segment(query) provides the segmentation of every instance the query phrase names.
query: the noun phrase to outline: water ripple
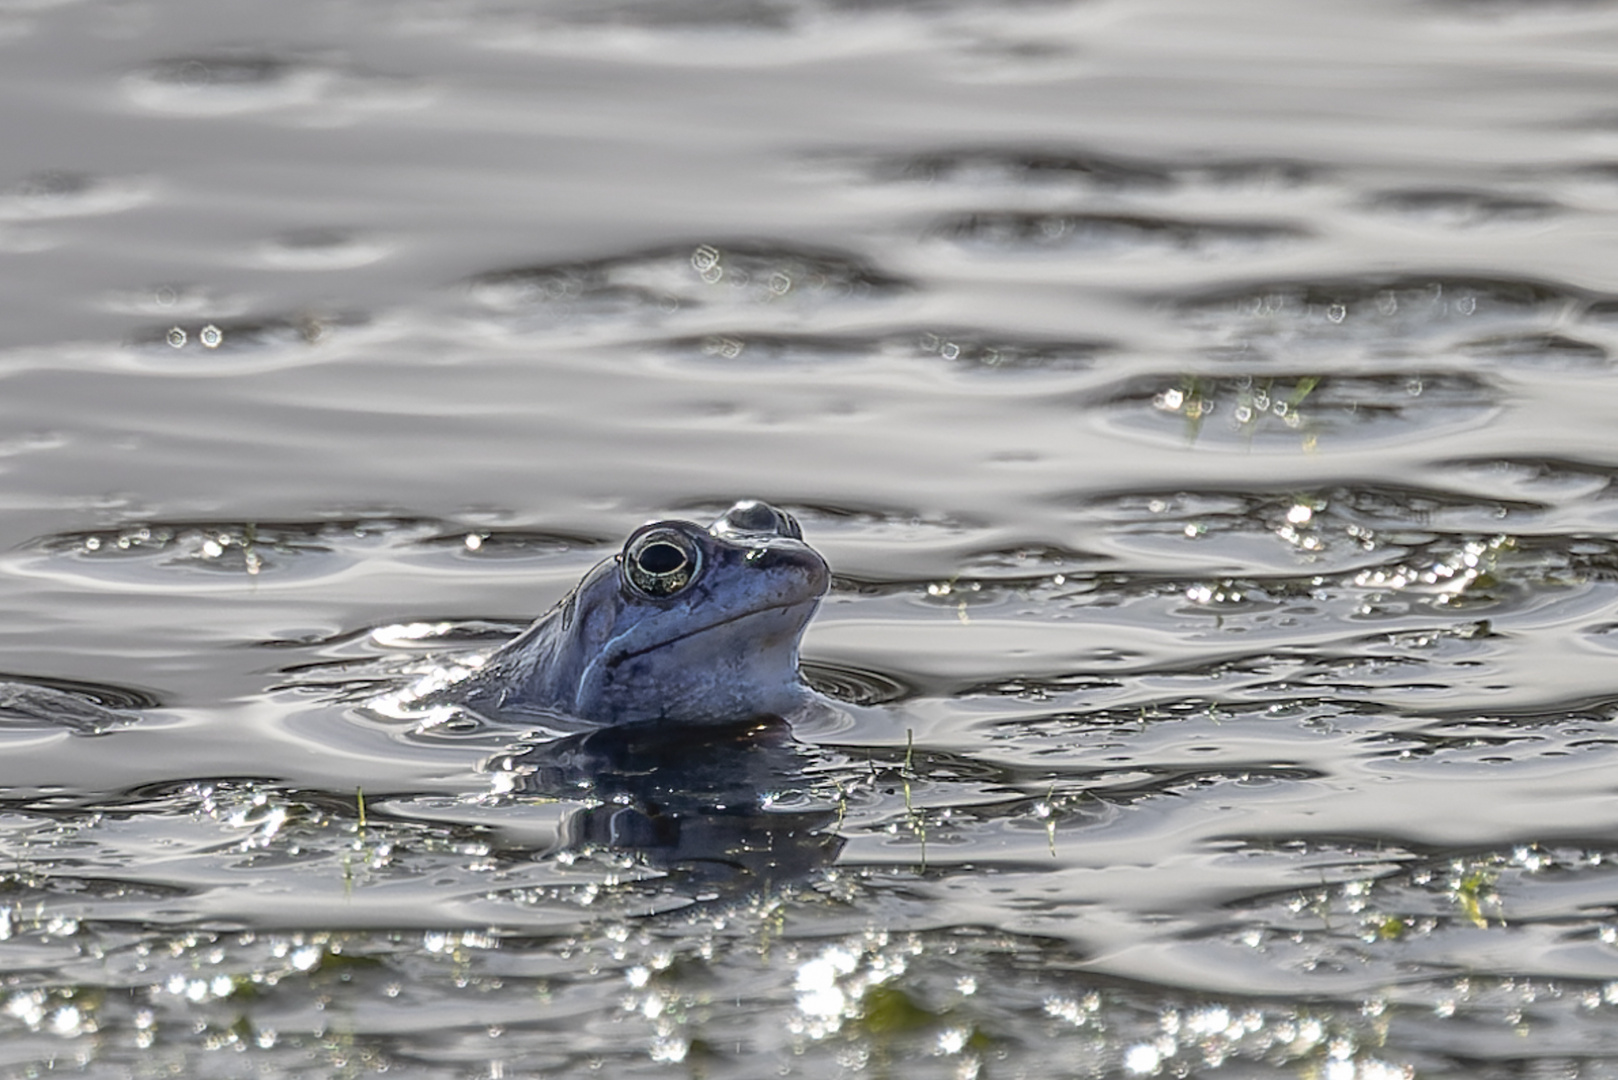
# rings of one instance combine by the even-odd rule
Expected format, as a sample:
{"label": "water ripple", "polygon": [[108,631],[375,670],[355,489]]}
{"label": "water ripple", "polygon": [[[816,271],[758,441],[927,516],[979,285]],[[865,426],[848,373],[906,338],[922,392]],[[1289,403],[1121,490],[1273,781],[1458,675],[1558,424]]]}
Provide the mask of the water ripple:
{"label": "water ripple", "polygon": [[1165,249],[1204,255],[1230,251],[1246,251],[1306,236],[1302,226],[1280,222],[1193,220],[1154,216],[1068,212],[977,211],[954,215],[934,224],[932,233],[969,249],[1041,252],[1076,250],[1086,253],[1150,254]]}
{"label": "water ripple", "polygon": [[155,111],[194,117],[215,117],[284,112],[324,125],[345,122],[372,110],[418,106],[428,99],[421,85],[360,70],[326,59],[246,51],[222,51],[154,61],[124,78],[123,91],[132,104]]}
{"label": "water ripple", "polygon": [[853,255],[755,242],[681,246],[581,262],[554,264],[483,273],[468,282],[468,295],[476,307],[520,330],[545,329],[604,322],[620,326],[673,321],[687,311],[702,315],[751,311],[799,312],[806,307],[872,300],[894,295],[910,287],[904,280],[881,272]]}

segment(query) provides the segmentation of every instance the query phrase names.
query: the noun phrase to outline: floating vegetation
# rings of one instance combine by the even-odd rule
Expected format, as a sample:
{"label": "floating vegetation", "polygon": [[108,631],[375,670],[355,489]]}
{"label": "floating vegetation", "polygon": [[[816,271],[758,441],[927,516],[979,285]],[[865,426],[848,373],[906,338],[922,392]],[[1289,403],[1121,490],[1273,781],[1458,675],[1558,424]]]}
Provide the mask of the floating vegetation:
{"label": "floating vegetation", "polygon": [[1159,430],[1155,417],[1174,417],[1185,443],[1211,447],[1234,444],[1249,448],[1293,448],[1312,452],[1338,445],[1349,446],[1432,432],[1479,422],[1495,411],[1498,393],[1488,381],[1460,372],[1419,371],[1384,375],[1271,375],[1144,377],[1129,380],[1096,403],[1121,430],[1144,435]]}

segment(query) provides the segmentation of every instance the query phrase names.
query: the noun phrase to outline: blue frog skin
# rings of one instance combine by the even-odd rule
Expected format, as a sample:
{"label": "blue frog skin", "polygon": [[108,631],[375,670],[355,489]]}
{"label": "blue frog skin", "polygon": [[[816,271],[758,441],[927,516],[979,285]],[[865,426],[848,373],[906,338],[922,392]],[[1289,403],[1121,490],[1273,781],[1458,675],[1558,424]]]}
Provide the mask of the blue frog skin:
{"label": "blue frog skin", "polygon": [[488,717],[521,719],[525,714],[562,715],[605,726],[658,722],[682,725],[728,724],[762,716],[787,716],[821,699],[802,682],[798,666],[799,639],[830,583],[825,559],[803,541],[800,526],[789,513],[751,499],[734,505],[707,528],[685,520],[656,521],[633,532],[618,555],[595,566],[557,606],[487,660],[478,671],[436,697],[456,701]]}

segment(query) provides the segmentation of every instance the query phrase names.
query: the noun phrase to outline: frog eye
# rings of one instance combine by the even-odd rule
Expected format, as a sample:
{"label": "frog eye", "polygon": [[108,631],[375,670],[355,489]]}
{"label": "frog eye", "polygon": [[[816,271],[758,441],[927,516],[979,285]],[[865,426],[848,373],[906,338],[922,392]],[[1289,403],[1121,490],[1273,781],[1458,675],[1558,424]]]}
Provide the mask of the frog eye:
{"label": "frog eye", "polygon": [[682,531],[667,527],[650,529],[631,539],[624,552],[623,561],[625,575],[631,585],[644,595],[656,599],[669,597],[681,591],[696,577],[701,565],[701,553],[694,541]]}

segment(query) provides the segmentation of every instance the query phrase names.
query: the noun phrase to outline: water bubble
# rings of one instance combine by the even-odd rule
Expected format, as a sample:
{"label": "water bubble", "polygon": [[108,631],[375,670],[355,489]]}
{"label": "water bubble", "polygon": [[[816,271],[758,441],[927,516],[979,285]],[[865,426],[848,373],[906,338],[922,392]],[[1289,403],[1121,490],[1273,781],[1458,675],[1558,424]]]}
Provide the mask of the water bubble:
{"label": "water bubble", "polygon": [[692,254],[690,262],[694,270],[707,281],[710,273],[719,269],[721,254],[719,250],[713,246],[704,244],[696,248]]}
{"label": "water bubble", "polygon": [[650,1049],[651,1060],[666,1064],[675,1064],[684,1061],[689,1051],[689,1043],[686,1039],[676,1036],[664,1036],[660,1035],[654,1041]]}
{"label": "water bubble", "polygon": [[741,356],[746,347],[746,343],[740,339],[728,336],[718,336],[704,339],[703,350],[705,354],[719,357],[723,359],[735,359]]}
{"label": "water bubble", "polygon": [[1328,309],[1327,314],[1328,320],[1335,324],[1343,322],[1347,314],[1346,306],[1340,303],[1331,305]]}

